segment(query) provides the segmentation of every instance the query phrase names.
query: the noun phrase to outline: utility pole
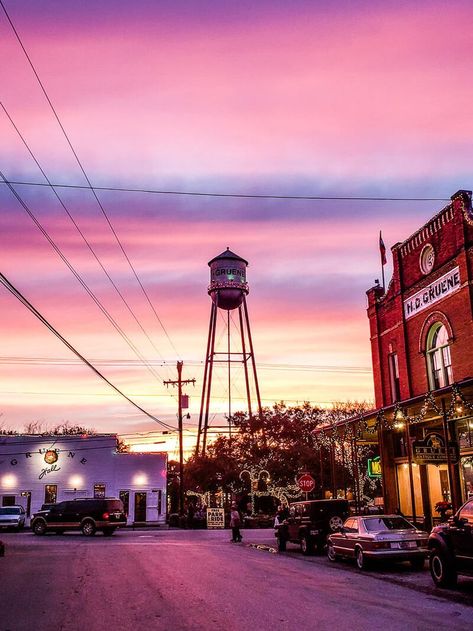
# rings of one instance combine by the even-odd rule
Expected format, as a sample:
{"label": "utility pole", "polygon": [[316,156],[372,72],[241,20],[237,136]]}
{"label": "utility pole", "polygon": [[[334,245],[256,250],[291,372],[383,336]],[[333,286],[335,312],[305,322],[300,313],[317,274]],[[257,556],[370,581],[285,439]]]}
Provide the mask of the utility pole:
{"label": "utility pole", "polygon": [[183,448],[183,425],[182,402],[182,385],[193,383],[191,384],[195,385],[195,379],[182,380],[183,361],[177,361],[177,366],[178,380],[170,380],[164,381],[164,385],[169,386],[169,385],[178,386],[178,420],[179,442],[179,512],[181,516],[184,514],[184,471]]}

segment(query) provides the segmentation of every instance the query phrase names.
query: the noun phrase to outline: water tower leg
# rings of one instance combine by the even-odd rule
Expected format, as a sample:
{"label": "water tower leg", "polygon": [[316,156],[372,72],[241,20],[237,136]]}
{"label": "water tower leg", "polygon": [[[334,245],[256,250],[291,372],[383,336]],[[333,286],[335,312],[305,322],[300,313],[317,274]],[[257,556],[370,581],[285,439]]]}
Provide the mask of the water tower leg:
{"label": "water tower leg", "polygon": [[211,391],[212,381],[213,367],[215,351],[216,319],[217,321],[217,307],[212,304],[211,323],[211,330],[210,351],[205,362],[209,364],[208,370],[207,385],[205,412],[203,430],[202,455],[205,455],[209,417],[209,411]]}
{"label": "water tower leg", "polygon": [[251,419],[252,415],[251,396],[249,382],[248,367],[246,350],[245,335],[243,319],[242,310],[241,304],[238,309],[242,348],[244,369],[246,388],[249,418]]}
{"label": "water tower leg", "polygon": [[260,418],[262,419],[262,410],[258,379],[257,374],[254,352],[250,327],[249,320],[248,311],[246,302],[246,298],[244,295],[243,300],[244,311],[245,317],[251,356],[256,393],[258,406],[258,410]]}
{"label": "water tower leg", "polygon": [[197,456],[199,455],[200,443],[203,428],[202,423],[205,404],[205,395],[207,386],[207,382],[209,362],[209,353],[211,344],[212,334],[215,327],[215,317],[216,307],[212,302],[209,326],[208,338],[204,370],[201,401],[199,419],[197,438],[195,454]]}

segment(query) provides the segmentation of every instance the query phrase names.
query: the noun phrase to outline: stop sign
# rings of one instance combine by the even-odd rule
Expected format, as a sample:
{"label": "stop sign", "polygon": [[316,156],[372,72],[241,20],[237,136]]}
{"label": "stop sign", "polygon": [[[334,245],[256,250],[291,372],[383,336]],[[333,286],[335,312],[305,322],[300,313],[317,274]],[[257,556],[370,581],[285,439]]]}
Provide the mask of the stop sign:
{"label": "stop sign", "polygon": [[305,473],[298,478],[297,482],[299,487],[302,492],[308,493],[314,490],[315,486],[315,482],[313,477],[309,473]]}

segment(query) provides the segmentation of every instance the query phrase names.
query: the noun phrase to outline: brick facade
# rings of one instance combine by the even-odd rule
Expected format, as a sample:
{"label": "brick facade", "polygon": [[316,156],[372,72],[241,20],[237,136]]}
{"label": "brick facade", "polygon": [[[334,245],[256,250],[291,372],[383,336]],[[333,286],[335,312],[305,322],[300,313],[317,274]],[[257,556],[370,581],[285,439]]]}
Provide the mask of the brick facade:
{"label": "brick facade", "polygon": [[[389,420],[378,427],[378,435],[383,475],[383,490],[385,510],[391,512],[403,509],[414,521],[419,518],[428,529],[436,518],[435,505],[439,500],[447,500],[456,508],[473,493],[469,461],[473,453],[471,430],[473,423],[471,413],[466,410],[457,417],[444,411],[450,403],[454,384],[471,382],[473,375],[473,308],[472,296],[473,260],[473,225],[472,192],[460,190],[451,197],[451,202],[409,238],[391,248],[393,260],[393,274],[386,291],[379,284],[367,291],[376,407],[373,418],[386,410]],[[460,459],[453,462],[442,462],[439,466],[414,462],[413,447],[415,441],[423,440],[433,431],[441,436],[444,444],[451,440],[460,446]],[[443,406],[443,415],[431,409],[422,422],[414,421],[422,403],[429,392],[433,392],[439,406]],[[435,334],[440,329],[446,336],[438,343]],[[401,412],[401,423],[395,424],[396,410]]]}
{"label": "brick facade", "polygon": [[[391,405],[396,397],[392,393],[388,358],[391,353],[397,353],[399,372],[399,400],[409,399],[433,389],[428,379],[426,356],[426,338],[430,326],[436,322],[442,322],[448,330],[454,382],[473,376],[473,354],[469,351],[473,346],[473,309],[472,296],[473,258],[473,216],[470,191],[457,191],[449,204],[404,242],[395,244],[391,249],[393,258],[393,275],[385,293],[382,287],[376,286],[367,291],[376,404],[378,408]],[[430,290],[431,297],[442,288],[435,282],[458,268],[457,285],[447,295],[424,305],[423,300]],[[422,270],[420,263],[422,253],[427,246],[433,247],[434,258],[433,265],[427,274]],[[406,317],[404,304],[417,295],[422,307],[418,312]],[[443,288],[447,288],[447,281],[443,281]]]}

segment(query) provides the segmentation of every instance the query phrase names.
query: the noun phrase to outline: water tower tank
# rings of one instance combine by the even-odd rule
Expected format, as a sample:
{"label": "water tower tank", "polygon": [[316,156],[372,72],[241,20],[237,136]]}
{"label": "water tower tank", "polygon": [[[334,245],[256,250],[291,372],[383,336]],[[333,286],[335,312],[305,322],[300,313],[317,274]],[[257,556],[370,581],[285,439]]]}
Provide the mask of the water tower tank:
{"label": "water tower tank", "polygon": [[249,289],[246,280],[246,270],[248,262],[228,249],[208,262],[210,269],[210,283],[208,292],[217,307],[228,311],[239,307],[243,301],[244,295],[248,294]]}

